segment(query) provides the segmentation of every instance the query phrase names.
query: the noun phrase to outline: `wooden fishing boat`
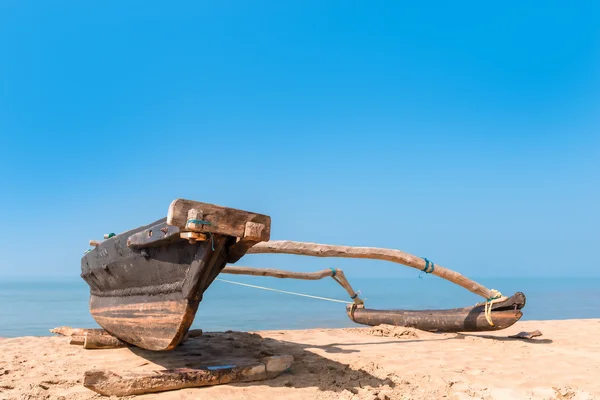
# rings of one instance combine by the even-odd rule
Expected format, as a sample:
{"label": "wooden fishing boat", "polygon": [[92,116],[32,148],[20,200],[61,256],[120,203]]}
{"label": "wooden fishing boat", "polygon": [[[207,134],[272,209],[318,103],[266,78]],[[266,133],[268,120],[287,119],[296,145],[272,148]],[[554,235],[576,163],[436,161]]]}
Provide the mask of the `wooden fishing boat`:
{"label": "wooden fishing boat", "polygon": [[[354,322],[369,325],[388,324],[442,332],[481,331],[504,329],[520,319],[526,298],[521,292],[507,298],[494,289],[488,289],[456,272],[398,250],[364,247],[339,246],[289,241],[270,241],[270,216],[182,199],[171,202],[167,217],[142,227],[116,235],[108,234],[103,242],[89,241],[94,247],[82,257],[82,277],[90,286],[90,312],[99,325],[112,335],[125,342],[150,350],[172,350],[183,340],[192,323],[204,292],[220,273],[267,276],[311,280],[331,277],[345,289],[350,297],[347,313]],[[416,311],[400,310],[371,310],[364,307],[364,302],[354,290],[340,269],[332,269],[310,273],[243,267],[226,267],[227,263],[236,262],[247,253],[293,254],[320,257],[366,258],[396,262],[451,281],[483,297],[485,301],[472,307],[460,309]]]}
{"label": "wooden fishing boat", "polygon": [[204,292],[227,263],[236,261],[255,243],[270,239],[270,217],[264,215],[202,203],[179,199],[172,202],[166,219],[114,236],[110,234],[102,243],[90,242],[96,247],[85,254],[82,260],[82,277],[90,287],[90,312],[99,325],[112,335],[128,343],[150,350],[171,350],[181,341],[191,325]]}

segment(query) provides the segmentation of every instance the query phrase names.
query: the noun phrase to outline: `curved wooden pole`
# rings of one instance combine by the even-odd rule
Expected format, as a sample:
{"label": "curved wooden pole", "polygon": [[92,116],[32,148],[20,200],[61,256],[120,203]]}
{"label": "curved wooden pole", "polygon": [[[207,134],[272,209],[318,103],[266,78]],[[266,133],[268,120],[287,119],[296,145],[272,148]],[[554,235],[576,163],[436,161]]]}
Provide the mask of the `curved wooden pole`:
{"label": "curved wooden pole", "polygon": [[[287,241],[268,241],[258,243],[252,247],[246,252],[249,254],[259,254],[264,253],[287,254],[303,255],[321,257],[359,258],[383,260],[402,264],[420,270],[424,270],[426,266],[426,262],[423,258],[412,255],[399,250],[382,248],[329,245],[305,242]],[[431,274],[447,280],[456,284],[486,299],[494,298],[498,295],[497,291],[488,289],[480,284],[472,280],[467,278],[459,273],[435,264],[434,268]],[[431,263],[429,263],[429,270],[431,270]]]}
{"label": "curved wooden pole", "polygon": [[227,266],[220,272],[222,273],[240,275],[265,276],[280,278],[285,278],[305,280],[319,280],[327,277],[331,277],[346,290],[353,301],[355,305],[363,305],[364,301],[358,297],[358,295],[353,289],[346,277],[344,273],[341,269],[329,269],[313,272],[298,272],[281,270],[264,268],[245,267],[239,266]]}
{"label": "curved wooden pole", "polygon": [[227,266],[220,272],[228,274],[243,275],[262,276],[266,276],[278,278],[287,278],[305,280],[319,280],[333,275],[333,271],[329,269],[313,272],[298,272],[274,269],[237,266]]}

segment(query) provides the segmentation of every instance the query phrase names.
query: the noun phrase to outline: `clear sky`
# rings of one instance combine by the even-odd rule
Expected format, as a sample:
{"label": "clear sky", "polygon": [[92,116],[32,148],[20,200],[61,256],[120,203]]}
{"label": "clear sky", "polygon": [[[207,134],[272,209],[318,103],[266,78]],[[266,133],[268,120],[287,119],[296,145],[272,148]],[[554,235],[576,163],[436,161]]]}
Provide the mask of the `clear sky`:
{"label": "clear sky", "polygon": [[[120,232],[165,216],[171,199],[183,197],[272,215],[272,238],[400,248],[471,276],[600,276],[600,3],[595,1],[416,2],[282,1],[233,2],[73,1],[45,2],[23,0],[0,2],[0,278],[79,277],[81,257],[89,239],[101,239],[104,232]],[[350,269],[351,275],[376,276],[418,273],[382,262],[325,260],[263,255],[246,257],[238,264],[308,270],[334,265]]]}

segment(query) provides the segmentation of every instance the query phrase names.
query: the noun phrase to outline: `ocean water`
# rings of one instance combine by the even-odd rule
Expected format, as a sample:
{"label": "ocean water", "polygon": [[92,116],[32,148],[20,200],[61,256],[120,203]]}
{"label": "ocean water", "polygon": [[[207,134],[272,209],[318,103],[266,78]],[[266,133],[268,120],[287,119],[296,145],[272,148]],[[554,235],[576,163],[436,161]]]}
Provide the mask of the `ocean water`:
{"label": "ocean water", "polygon": [[[344,304],[289,295],[230,284],[216,280],[205,293],[193,325],[206,331],[315,328],[320,327],[346,327],[357,326],[346,316]],[[73,280],[38,282],[0,281],[0,337],[33,336],[49,335],[49,329],[64,325],[76,327],[98,327],[88,310],[89,288],[81,279]],[[523,320],[569,319],[576,318],[600,318],[600,278],[486,278],[477,280],[488,287],[500,290],[507,296],[517,291],[523,291],[527,297]],[[432,276],[422,278],[349,278],[354,288],[361,291],[361,297],[366,298],[366,307],[380,309],[426,309],[464,307],[482,301],[479,297],[453,284]],[[283,280],[274,278],[220,275],[225,279],[284,290],[344,300],[348,300],[346,292],[331,279],[316,281]]]}

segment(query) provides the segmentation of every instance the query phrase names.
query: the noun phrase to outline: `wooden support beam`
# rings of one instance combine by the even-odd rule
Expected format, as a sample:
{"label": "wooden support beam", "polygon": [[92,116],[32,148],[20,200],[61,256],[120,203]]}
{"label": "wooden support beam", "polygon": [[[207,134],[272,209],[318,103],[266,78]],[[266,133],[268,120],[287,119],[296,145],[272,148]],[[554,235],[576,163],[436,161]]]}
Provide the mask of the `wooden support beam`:
{"label": "wooden support beam", "polygon": [[125,347],[128,345],[126,343],[113,336],[107,335],[102,335],[86,334],[84,337],[83,349],[111,349]]}
{"label": "wooden support beam", "polygon": [[247,254],[260,254],[264,253],[306,255],[306,256],[323,257],[355,258],[384,260],[401,264],[420,270],[424,270],[427,265],[431,274],[447,280],[456,284],[486,299],[492,298],[498,295],[497,291],[491,290],[476,282],[467,278],[459,273],[435,264],[434,268],[431,268],[432,262],[426,263],[425,259],[404,252],[399,250],[380,248],[331,245],[305,242],[287,241],[269,241],[259,243],[248,249]]}
{"label": "wooden support beam", "polygon": [[260,268],[240,266],[227,266],[222,271],[222,273],[238,275],[265,276],[286,279],[284,278],[304,280],[319,280],[333,275],[333,271],[331,269],[327,269],[314,272],[299,272],[265,268]]}
{"label": "wooden support beam", "polygon": [[189,230],[197,232],[209,232],[222,235],[243,238],[245,235],[247,223],[251,222],[264,225],[259,237],[259,241],[269,240],[270,236],[270,226],[271,220],[269,216],[249,212],[220,206],[183,199],[176,199],[171,204],[168,211],[167,224],[178,227],[183,230]]}
{"label": "wooden support beam", "polygon": [[69,342],[70,345],[74,345],[83,346],[85,342],[85,336],[71,336],[71,338]]}
{"label": "wooden support beam", "polygon": [[243,237],[238,239],[236,243],[230,247],[227,262],[232,263],[237,262],[242,256],[246,254],[247,250],[271,234],[265,232],[269,229],[264,223],[250,222],[246,222],[244,230]]}
{"label": "wooden support beam", "polygon": [[102,242],[103,241],[94,240],[90,240],[89,243],[90,246],[94,246],[95,247],[101,244]]}
{"label": "wooden support beam", "polygon": [[304,280],[318,280],[331,277],[345,289],[355,304],[360,305],[364,304],[363,300],[359,298],[357,293],[353,289],[342,270],[329,268],[324,270],[313,272],[299,272],[280,270],[276,269],[258,268],[238,266],[227,266],[220,272],[227,274],[241,275],[264,276],[286,279],[286,278]]}
{"label": "wooden support beam", "polygon": [[187,337],[190,338],[194,338],[199,337],[203,335],[203,330],[201,329],[190,329],[187,334]]}
{"label": "wooden support beam", "polygon": [[65,336],[78,336],[82,337],[87,334],[102,335],[111,335],[103,329],[95,328],[74,328],[66,326],[61,326],[51,329],[50,328],[50,332],[58,335]]}
{"label": "wooden support beam", "polygon": [[188,240],[190,244],[194,244],[198,241],[205,241],[207,240],[207,236],[205,234],[196,232],[181,232],[180,234],[180,238]]}
{"label": "wooden support beam", "polygon": [[[90,329],[63,327],[59,327],[57,328],[51,329],[51,332],[61,335],[71,337],[69,344],[83,346],[84,349],[107,349],[125,347],[129,345],[101,329]],[[194,338],[201,337],[203,333],[202,329],[193,329],[188,331],[184,338],[179,344],[183,344],[188,338]]]}
{"label": "wooden support beam", "polygon": [[231,383],[259,381],[273,378],[290,368],[294,358],[290,355],[283,355],[264,358],[253,363],[218,365],[212,365],[195,369],[190,368],[155,371],[144,373],[126,373],[121,375],[107,370],[94,370],[85,372],[83,386],[105,396],[129,396],[195,387],[200,387]]}

